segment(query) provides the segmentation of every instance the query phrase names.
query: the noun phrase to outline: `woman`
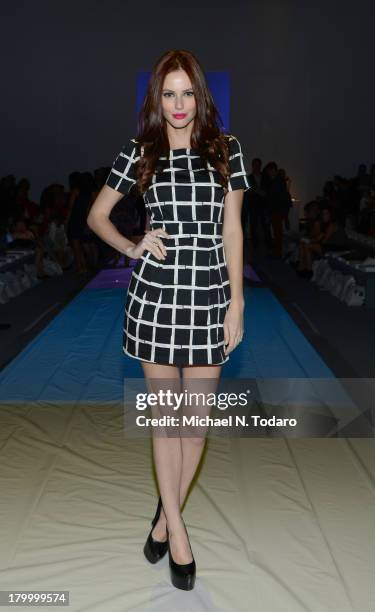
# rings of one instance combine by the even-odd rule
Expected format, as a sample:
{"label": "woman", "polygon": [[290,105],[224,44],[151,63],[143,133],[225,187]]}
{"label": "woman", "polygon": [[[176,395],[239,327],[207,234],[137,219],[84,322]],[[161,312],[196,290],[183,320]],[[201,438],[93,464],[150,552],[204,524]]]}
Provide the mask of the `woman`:
{"label": "woman", "polygon": [[[244,190],[249,189],[240,143],[234,136],[224,135],[218,127],[218,113],[207,86],[202,68],[196,58],[188,51],[172,50],[164,54],[154,66],[141,113],[137,138],[128,140],[115,161],[107,181],[93,205],[88,220],[90,227],[115,248],[138,261],[131,277],[125,310],[124,353],[141,360],[146,379],[168,380],[168,388],[189,390],[202,379],[209,379],[205,391],[218,380],[222,365],[243,338],[243,238],[241,226],[241,209]],[[205,436],[192,432],[192,436],[184,435],[163,437],[153,434],[153,452],[161,497],[144,550],[147,559],[154,563],[168,551],[172,584],[178,588],[189,589],[194,587],[196,568],[181,510],[204,448]],[[150,229],[137,245],[118,233],[108,218],[112,207],[135,186],[142,193],[150,216]],[[162,413],[159,405],[154,414]]]}
{"label": "woman", "polygon": [[320,232],[319,229],[319,223],[315,222],[313,226],[315,234],[308,238],[301,239],[300,246],[299,264],[297,271],[298,275],[304,277],[309,278],[313,275],[312,264],[313,255],[322,257],[324,253],[325,247],[329,244],[334,242],[334,237],[338,235],[339,228],[331,208],[329,207],[323,207],[321,213]]}

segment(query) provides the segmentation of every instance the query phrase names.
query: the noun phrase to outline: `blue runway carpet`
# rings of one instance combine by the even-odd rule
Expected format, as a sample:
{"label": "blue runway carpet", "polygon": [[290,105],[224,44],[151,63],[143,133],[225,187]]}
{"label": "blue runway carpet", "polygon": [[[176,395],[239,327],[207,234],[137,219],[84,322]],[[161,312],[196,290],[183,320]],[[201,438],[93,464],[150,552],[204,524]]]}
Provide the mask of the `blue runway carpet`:
{"label": "blue runway carpet", "polygon": [[[144,377],[140,361],[127,356],[122,351],[122,336],[123,312],[126,293],[125,288],[85,288],[0,374],[0,399],[12,401],[117,401],[123,397],[124,379]],[[280,303],[268,289],[262,288],[246,287],[245,335],[243,341],[232,353],[228,362],[223,366],[222,377],[239,378],[333,378],[333,374],[298,328]]]}

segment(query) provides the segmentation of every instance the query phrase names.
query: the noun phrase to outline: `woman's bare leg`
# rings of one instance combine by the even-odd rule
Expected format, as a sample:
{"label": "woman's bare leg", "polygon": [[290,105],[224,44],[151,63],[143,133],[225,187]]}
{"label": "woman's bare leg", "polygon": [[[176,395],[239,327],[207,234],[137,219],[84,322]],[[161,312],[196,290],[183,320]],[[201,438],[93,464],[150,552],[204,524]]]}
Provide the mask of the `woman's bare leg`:
{"label": "woman's bare leg", "polygon": [[[198,436],[192,437],[185,432],[182,437],[163,437],[153,436],[154,459],[163,505],[159,519],[152,532],[153,538],[161,542],[166,540],[166,528],[167,520],[172,555],[176,563],[189,563],[192,559],[191,550],[181,515],[181,509],[201,458],[206,438],[204,432],[200,431]],[[176,382],[173,386],[175,391],[200,392],[206,393],[215,391],[221,370],[221,366],[189,366],[183,367],[182,390],[179,369],[175,366],[167,366],[142,362],[145,377],[150,379],[169,379],[167,387],[171,388],[174,378]],[[196,408],[183,406],[183,414],[203,414],[211,411],[202,406]],[[196,379],[208,379],[204,381],[193,382]]]}
{"label": "woman's bare leg", "polygon": [[[200,462],[206,441],[206,433],[202,428],[194,437],[194,432],[188,432],[183,427],[181,436],[182,452],[182,470],[180,492],[180,502],[182,506],[186,498],[190,486]],[[211,366],[190,366],[182,368],[183,376],[183,389],[191,393],[202,393],[206,394],[215,392],[222,368],[221,364]],[[202,416],[209,415],[211,411],[211,407],[207,407],[203,405],[195,406],[184,406],[184,414]]]}
{"label": "woman's bare leg", "polygon": [[[180,509],[180,494],[182,463],[182,446],[178,429],[176,435],[160,435],[153,433],[152,439],[154,460],[163,507],[163,515],[167,520],[170,544],[172,556],[176,563],[185,564],[192,561],[192,556]],[[144,373],[149,385],[149,392],[157,392],[161,389],[181,393],[181,383],[179,367],[142,362]],[[160,520],[151,533],[154,539],[161,541],[166,539],[165,523],[163,533],[160,537]],[[161,406],[152,407],[152,416],[158,416],[176,414],[169,408],[163,411]],[[165,386],[162,379],[166,379]],[[151,379],[157,379],[154,383]]]}
{"label": "woman's bare leg", "polygon": [[[181,438],[171,438],[179,441],[182,454],[181,459],[181,466],[179,496],[179,503],[181,509],[186,498],[189,488],[201,459],[205,444],[206,439],[205,432],[201,430],[198,435],[194,436],[190,435],[188,431],[182,430],[182,434]],[[190,366],[182,367],[183,376],[182,381],[182,391],[202,393],[207,394],[216,390],[217,384],[221,371],[222,365],[216,366]],[[162,508],[159,519],[152,532],[154,539],[161,541],[166,541],[166,530],[167,518]],[[189,563],[192,559],[190,552],[190,548],[184,534],[182,534],[182,546],[180,546],[181,556],[184,560],[179,561],[175,556],[174,548],[172,551],[173,557],[177,563]],[[197,414],[200,416],[210,413],[210,410],[203,406],[194,407],[184,406],[183,413],[187,415]],[[156,378],[158,374],[151,374]],[[166,438],[159,438],[159,440],[166,440]],[[167,373],[167,378],[171,375]],[[203,381],[200,379],[208,379]]]}

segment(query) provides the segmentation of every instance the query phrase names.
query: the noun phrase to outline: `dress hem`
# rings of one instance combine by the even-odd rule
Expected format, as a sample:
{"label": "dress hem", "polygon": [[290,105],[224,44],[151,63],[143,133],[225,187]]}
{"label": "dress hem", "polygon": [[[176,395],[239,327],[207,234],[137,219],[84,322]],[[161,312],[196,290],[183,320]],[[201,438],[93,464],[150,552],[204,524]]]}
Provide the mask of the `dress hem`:
{"label": "dress hem", "polygon": [[186,367],[193,366],[207,366],[222,365],[228,361],[229,361],[229,356],[223,361],[216,363],[197,363],[191,364],[183,362],[183,363],[170,362],[166,363],[158,362],[146,359],[135,355],[131,353],[124,347],[123,348],[123,352],[127,355],[133,358],[138,360],[143,361],[150,363],[154,363],[160,365],[172,365],[181,367],[186,366]]}

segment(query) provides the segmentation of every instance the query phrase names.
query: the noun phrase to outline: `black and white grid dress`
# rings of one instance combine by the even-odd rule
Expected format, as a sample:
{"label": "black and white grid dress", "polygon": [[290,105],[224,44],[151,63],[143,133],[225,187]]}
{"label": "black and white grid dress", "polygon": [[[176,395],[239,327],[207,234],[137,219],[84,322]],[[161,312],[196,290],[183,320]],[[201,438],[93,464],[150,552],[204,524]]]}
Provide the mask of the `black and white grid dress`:
{"label": "black and white grid dress", "polygon": [[[147,249],[136,263],[128,289],[125,310],[123,337],[123,351],[128,355],[141,360],[162,364],[187,365],[208,365],[225,363],[230,357],[224,353],[224,318],[230,303],[231,295],[222,235],[224,211],[224,190],[218,180],[219,174],[209,163],[205,166],[199,154],[191,148],[170,149],[169,155],[160,157],[159,162],[163,172],[153,174],[152,182],[143,197],[150,216],[150,229],[162,228],[167,231],[170,237],[161,237],[167,251],[166,259],[160,261]],[[106,184],[126,195],[136,181],[134,166],[142,153],[139,143],[133,138],[125,144],[114,162]],[[250,187],[246,174],[241,146],[237,138],[231,135],[228,140],[230,171],[228,190],[245,189]]]}

